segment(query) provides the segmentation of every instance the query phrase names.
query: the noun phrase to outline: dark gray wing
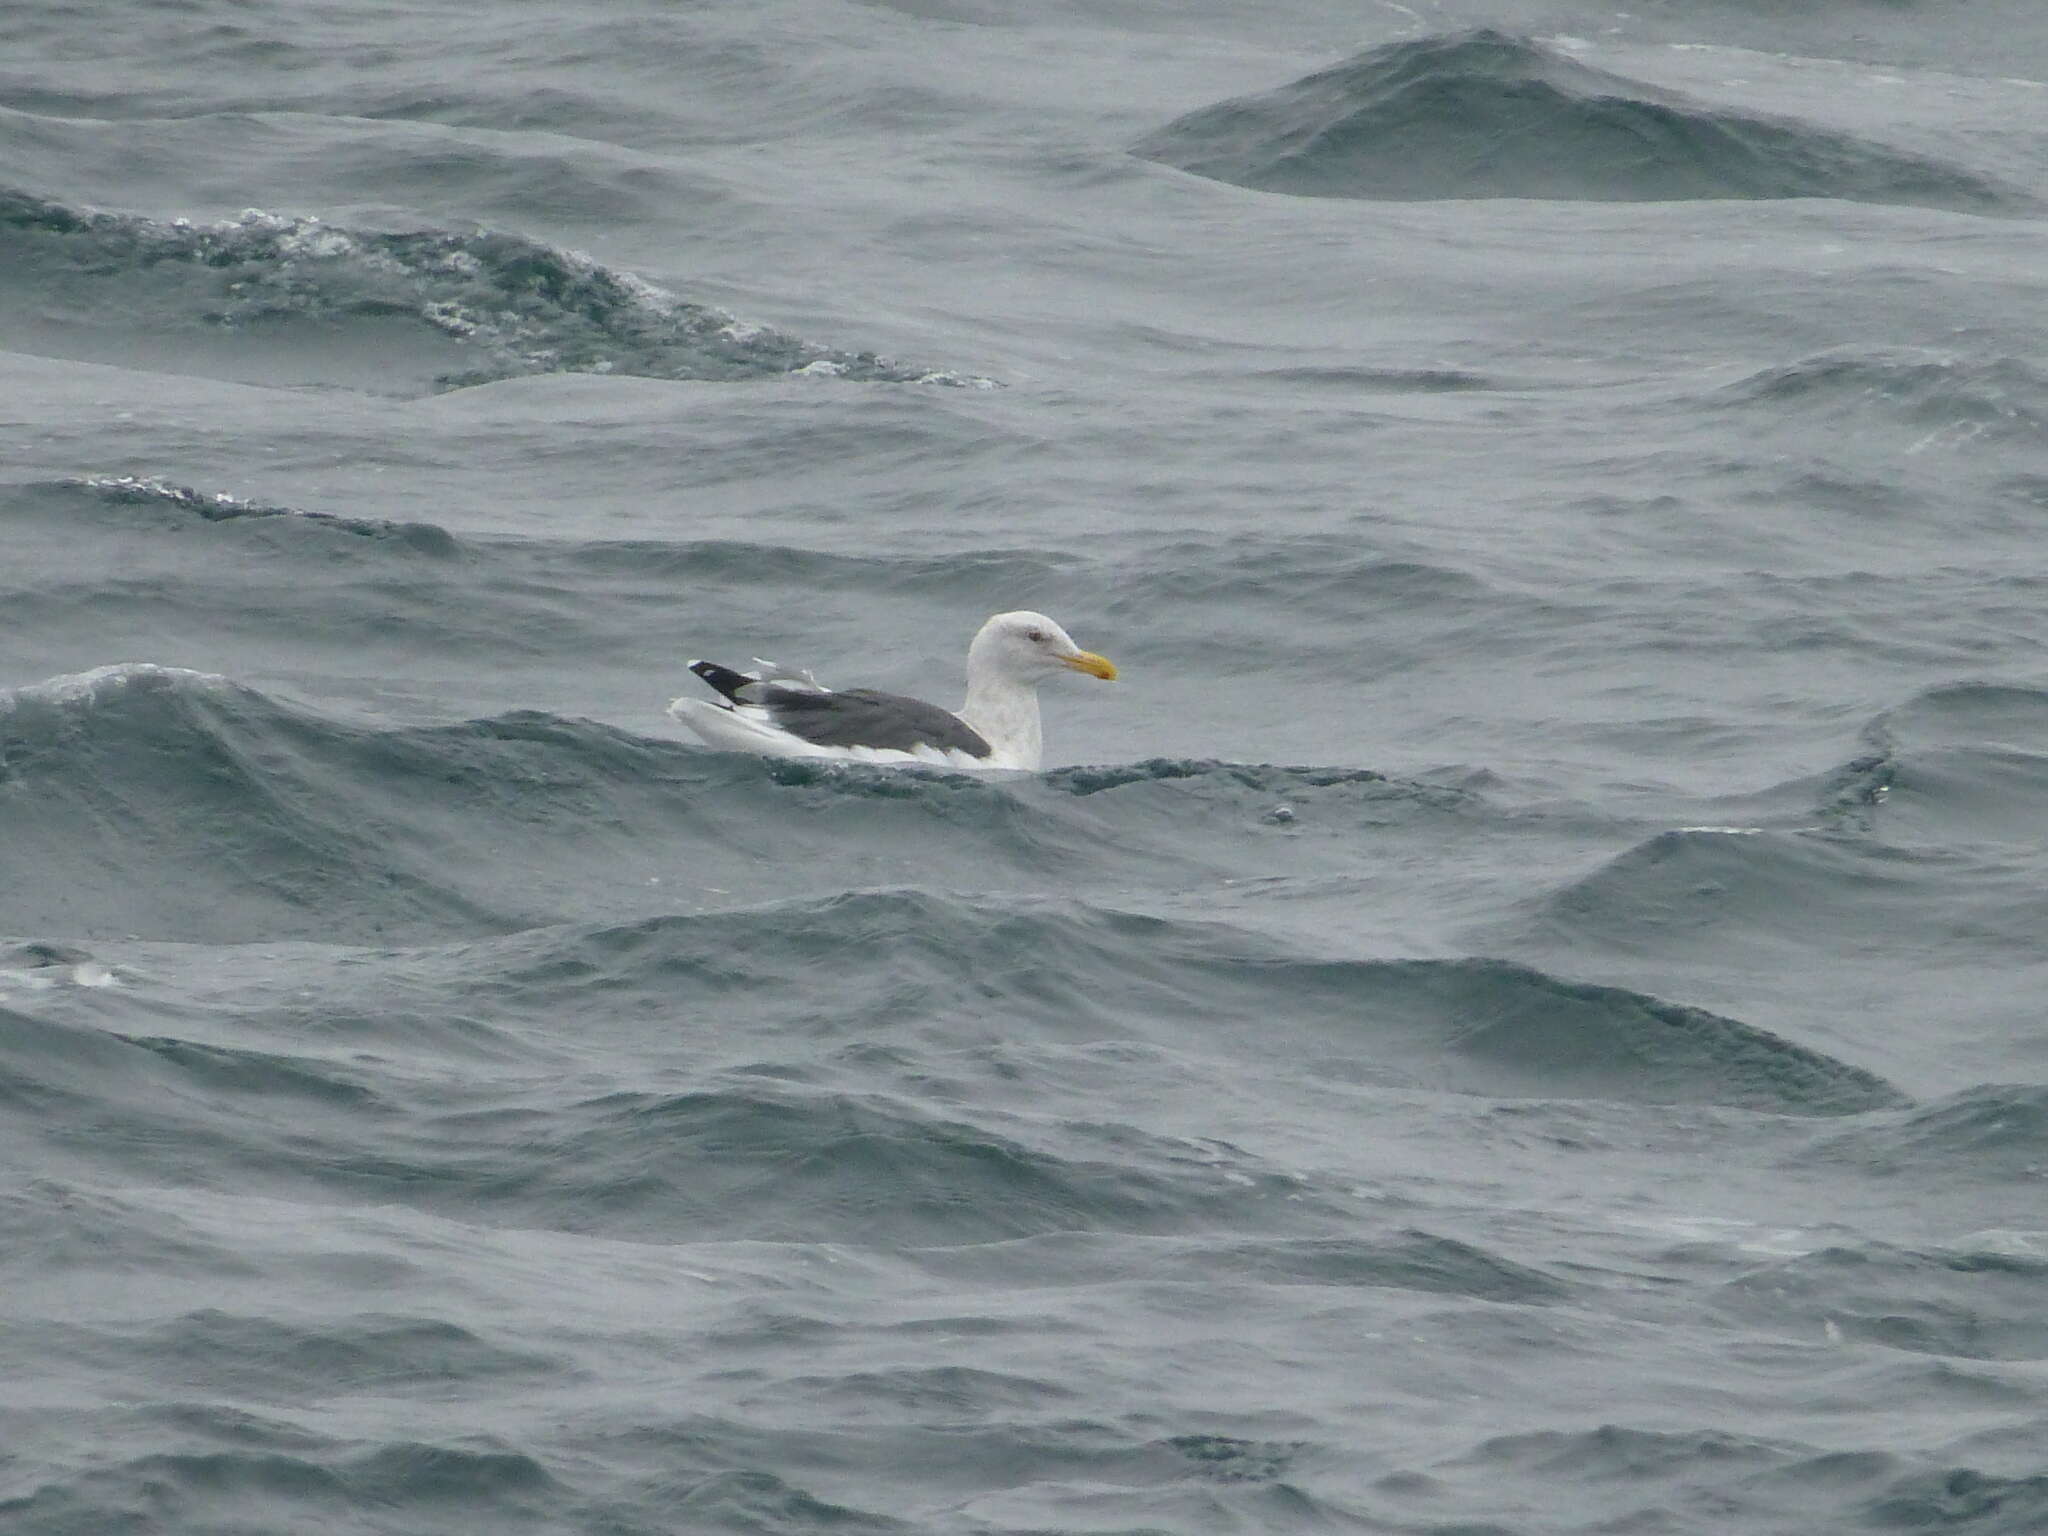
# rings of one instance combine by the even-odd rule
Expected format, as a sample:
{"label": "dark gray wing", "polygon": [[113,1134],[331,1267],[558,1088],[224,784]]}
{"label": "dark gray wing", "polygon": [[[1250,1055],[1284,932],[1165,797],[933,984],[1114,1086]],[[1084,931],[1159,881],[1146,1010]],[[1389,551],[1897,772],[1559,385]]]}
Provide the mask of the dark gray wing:
{"label": "dark gray wing", "polygon": [[830,747],[869,747],[910,751],[919,746],[959,751],[975,757],[989,757],[992,749],[986,740],[952,713],[921,700],[870,689],[817,692],[779,687],[757,687],[750,696],[768,709],[774,725],[813,744]]}

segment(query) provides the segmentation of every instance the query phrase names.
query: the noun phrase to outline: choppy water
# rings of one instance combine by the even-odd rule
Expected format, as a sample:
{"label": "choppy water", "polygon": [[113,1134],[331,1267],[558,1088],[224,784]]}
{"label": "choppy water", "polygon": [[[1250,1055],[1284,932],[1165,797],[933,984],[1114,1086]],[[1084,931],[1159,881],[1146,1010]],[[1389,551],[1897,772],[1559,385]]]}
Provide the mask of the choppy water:
{"label": "choppy water", "polygon": [[[2033,5],[1546,4],[856,4],[34,4],[0,16],[0,1530],[11,1536],[191,1533],[821,1532],[2030,1533],[2048,1529],[2048,294],[2048,22]],[[952,702],[965,639],[991,610],[1046,609],[1125,676],[1047,688],[1049,772],[1001,779],[771,763],[695,750],[662,715],[689,655],[778,660]]]}

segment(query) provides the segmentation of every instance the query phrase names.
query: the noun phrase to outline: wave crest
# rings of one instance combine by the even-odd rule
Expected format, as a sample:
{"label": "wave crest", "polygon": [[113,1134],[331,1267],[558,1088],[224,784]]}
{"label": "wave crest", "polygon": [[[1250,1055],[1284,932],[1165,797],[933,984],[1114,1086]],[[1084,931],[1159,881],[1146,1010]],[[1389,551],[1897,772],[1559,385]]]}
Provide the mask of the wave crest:
{"label": "wave crest", "polygon": [[[0,264],[14,272],[13,284],[89,285],[97,310],[114,315],[124,334],[169,333],[173,368],[241,377],[220,338],[254,340],[269,328],[316,323],[324,335],[300,341],[292,367],[308,356],[333,359],[336,377],[301,380],[389,388],[393,376],[417,389],[452,389],[523,375],[570,372],[623,374],[669,379],[737,381],[792,375],[987,387],[989,381],[816,344],[693,301],[579,253],[506,231],[371,231],[251,208],[233,220],[205,223],[76,208],[23,192],[0,190]],[[349,335],[366,345],[386,332],[411,346],[381,347],[373,370],[341,362]]]}
{"label": "wave crest", "polygon": [[1962,168],[1788,118],[1766,118],[1720,107],[1580,63],[1523,38],[1485,29],[1390,44],[1267,93],[1228,100],[1185,115],[1135,144],[1135,154],[1214,179],[1258,190],[1311,196],[1406,200],[1516,198],[1620,201],[1833,198],[1992,213],[2029,212],[2029,199]]}

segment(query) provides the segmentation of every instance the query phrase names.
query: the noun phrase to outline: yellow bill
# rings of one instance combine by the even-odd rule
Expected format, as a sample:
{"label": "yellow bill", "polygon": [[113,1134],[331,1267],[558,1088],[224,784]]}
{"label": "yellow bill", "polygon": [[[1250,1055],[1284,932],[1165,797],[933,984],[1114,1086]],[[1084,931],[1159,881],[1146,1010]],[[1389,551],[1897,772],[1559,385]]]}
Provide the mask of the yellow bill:
{"label": "yellow bill", "polygon": [[1116,666],[1106,658],[1098,654],[1086,651],[1079,651],[1074,654],[1060,657],[1061,661],[1075,670],[1103,680],[1116,680],[1119,674]]}

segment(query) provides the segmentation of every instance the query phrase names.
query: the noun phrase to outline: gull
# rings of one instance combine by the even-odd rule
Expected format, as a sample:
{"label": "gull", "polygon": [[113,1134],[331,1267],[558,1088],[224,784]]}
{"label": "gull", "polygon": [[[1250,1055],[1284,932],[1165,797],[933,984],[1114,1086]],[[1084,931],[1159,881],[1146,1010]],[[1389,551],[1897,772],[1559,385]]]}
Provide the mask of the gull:
{"label": "gull", "polygon": [[755,658],[755,671],[744,672],[709,661],[691,660],[687,668],[712,689],[717,699],[677,698],[667,712],[711,747],[770,756],[824,758],[860,763],[1033,771],[1042,763],[1042,739],[1037,688],[1045,680],[1071,671],[1107,681],[1117,678],[1117,668],[1103,656],[1081,649],[1062,626],[1039,612],[1015,611],[992,616],[973,638],[966,660],[967,697],[956,712],[917,699],[872,689],[830,690],[809,673]]}

